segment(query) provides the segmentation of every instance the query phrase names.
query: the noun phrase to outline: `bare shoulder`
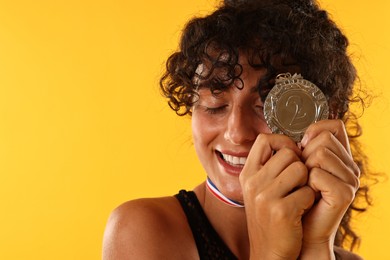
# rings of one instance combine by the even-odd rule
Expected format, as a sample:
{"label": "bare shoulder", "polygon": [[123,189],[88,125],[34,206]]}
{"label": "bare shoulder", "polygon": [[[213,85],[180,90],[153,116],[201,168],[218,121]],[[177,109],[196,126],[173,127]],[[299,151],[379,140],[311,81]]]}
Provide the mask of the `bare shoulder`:
{"label": "bare shoulder", "polygon": [[109,218],[104,235],[103,246],[103,260],[116,259],[191,259],[191,254],[197,254],[191,231],[187,223],[186,217],[181,207],[176,198],[172,197],[161,197],[163,198],[140,199],[127,202],[121,205],[112,212]]}
{"label": "bare shoulder", "polygon": [[334,247],[334,250],[338,257],[337,259],[348,260],[363,260],[363,258],[358,255],[353,253],[353,252],[348,251],[340,247]]}

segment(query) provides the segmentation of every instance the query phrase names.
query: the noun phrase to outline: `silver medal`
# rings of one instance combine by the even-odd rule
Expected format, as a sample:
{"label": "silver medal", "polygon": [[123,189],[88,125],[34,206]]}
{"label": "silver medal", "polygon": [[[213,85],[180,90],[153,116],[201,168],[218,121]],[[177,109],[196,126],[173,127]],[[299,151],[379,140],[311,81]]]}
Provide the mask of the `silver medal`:
{"label": "silver medal", "polygon": [[313,123],[328,118],[329,113],[329,109],[326,97],[318,87],[310,81],[306,80],[299,74],[292,75],[288,73],[277,75],[275,82],[275,85],[271,90],[266,98],[264,105],[264,115],[267,123],[273,133],[284,134],[290,137],[296,142],[300,142],[307,127]]}

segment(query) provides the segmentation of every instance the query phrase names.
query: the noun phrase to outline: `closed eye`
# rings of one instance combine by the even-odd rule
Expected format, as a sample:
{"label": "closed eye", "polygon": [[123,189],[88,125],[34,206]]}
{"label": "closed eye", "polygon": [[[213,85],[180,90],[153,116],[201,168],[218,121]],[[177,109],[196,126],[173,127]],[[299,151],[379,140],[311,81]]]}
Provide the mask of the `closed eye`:
{"label": "closed eye", "polygon": [[255,109],[255,113],[261,117],[265,116],[264,115],[264,106],[262,105],[257,105],[253,108]]}
{"label": "closed eye", "polygon": [[210,114],[217,114],[221,113],[225,111],[227,107],[227,105],[223,105],[225,106],[215,107],[205,107],[205,111]]}

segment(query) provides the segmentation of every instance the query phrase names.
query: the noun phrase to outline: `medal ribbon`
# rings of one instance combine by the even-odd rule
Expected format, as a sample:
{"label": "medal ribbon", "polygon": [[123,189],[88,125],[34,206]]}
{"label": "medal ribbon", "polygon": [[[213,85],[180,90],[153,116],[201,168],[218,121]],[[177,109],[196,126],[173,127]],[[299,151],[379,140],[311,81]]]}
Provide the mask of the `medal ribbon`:
{"label": "medal ribbon", "polygon": [[216,186],[215,185],[210,179],[211,178],[207,177],[206,185],[212,194],[220,200],[225,203],[229,205],[234,207],[238,207],[243,208],[244,206],[244,205],[238,202],[228,198],[220,192]]}

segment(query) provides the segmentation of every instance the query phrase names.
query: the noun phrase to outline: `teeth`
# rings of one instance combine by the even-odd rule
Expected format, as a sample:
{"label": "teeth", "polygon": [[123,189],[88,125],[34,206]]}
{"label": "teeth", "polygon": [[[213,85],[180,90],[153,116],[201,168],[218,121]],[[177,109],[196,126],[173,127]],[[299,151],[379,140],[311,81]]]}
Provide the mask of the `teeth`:
{"label": "teeth", "polygon": [[224,160],[230,164],[232,165],[236,165],[243,166],[245,163],[247,158],[245,157],[236,157],[234,156],[221,153]]}

